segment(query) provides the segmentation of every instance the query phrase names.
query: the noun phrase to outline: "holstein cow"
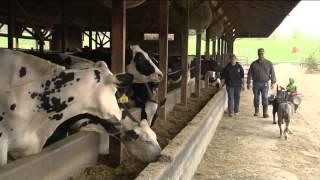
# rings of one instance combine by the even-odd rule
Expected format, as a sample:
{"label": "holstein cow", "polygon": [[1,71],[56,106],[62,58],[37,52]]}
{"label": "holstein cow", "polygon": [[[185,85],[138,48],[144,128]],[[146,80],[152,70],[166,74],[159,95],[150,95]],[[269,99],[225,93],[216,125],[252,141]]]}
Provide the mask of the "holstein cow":
{"label": "holstein cow", "polygon": [[14,159],[27,155],[34,154],[40,152],[47,139],[60,124],[81,112],[96,115],[102,120],[99,123],[105,126],[108,122],[120,125],[120,121],[122,117],[122,113],[117,103],[115,95],[117,89],[115,83],[121,85],[129,83],[132,79],[132,75],[124,74],[114,76],[109,70],[106,64],[102,62],[97,62],[96,67],[84,70],[67,70],[54,73],[54,74],[45,76],[41,79],[34,80],[21,86],[11,87],[11,90],[2,91],[0,95],[0,108],[1,114],[0,131],[1,135],[0,140],[0,164],[6,164],[8,152]]}
{"label": "holstein cow", "polygon": [[[125,135],[121,134],[122,139],[126,146],[130,146],[129,150],[134,156],[143,161],[148,162],[153,161],[159,154],[161,150],[156,138],[156,136],[149,126],[145,126],[146,122],[151,126],[157,117],[160,106],[164,104],[164,102],[158,104],[155,92],[157,91],[157,82],[161,80],[162,74],[158,69],[154,63],[158,63],[153,59],[151,59],[139,46],[131,46],[131,60],[126,69],[133,73],[133,76],[137,82],[154,81],[150,83],[135,83],[131,86],[129,86],[133,93],[132,99],[136,101],[136,105],[142,108],[142,112],[141,117],[148,120],[144,120],[136,122],[129,126],[132,129],[123,129]],[[48,145],[67,136],[71,126],[74,125],[72,129],[78,129],[90,131],[97,131],[100,135],[100,153],[103,154],[108,153],[108,136],[102,126],[96,124],[95,120],[97,118],[87,114],[81,114],[72,118],[65,123],[61,124],[47,142]],[[47,58],[52,62],[58,61],[55,59],[49,59],[53,57],[61,57],[60,64],[63,65],[64,59],[69,59],[66,68],[87,68],[92,67],[92,62],[101,59],[107,62],[111,65],[110,60],[108,62],[108,53],[101,52],[99,49],[95,51],[87,51],[80,53],[74,53],[74,55],[81,56],[78,57],[64,54],[57,54],[60,56],[44,55],[39,56]],[[127,123],[132,124],[132,120],[126,120],[122,122],[123,126],[128,127]],[[132,132],[129,134],[134,135],[137,138],[128,138],[127,132]],[[90,58],[91,62],[79,57]],[[143,152],[131,148],[135,148],[137,149],[142,148]],[[73,121],[80,121],[75,126]],[[36,52],[32,54],[38,55]]]}
{"label": "holstein cow", "polygon": [[0,53],[1,65],[0,67],[1,71],[0,82],[1,86],[1,90],[9,90],[13,86],[23,85],[23,84],[35,79],[40,78],[45,75],[51,74],[54,72],[65,70],[65,68],[61,66],[42,60],[42,59],[22,52],[9,50],[10,49],[0,49]]}
{"label": "holstein cow", "polygon": [[[142,109],[141,116],[143,119],[147,119],[149,126],[153,124],[155,119],[159,116],[157,115],[160,108],[166,101],[158,102],[156,96],[158,88],[158,84],[161,80],[163,76],[162,72],[158,68],[158,60],[151,56],[143,50],[141,49],[139,45],[131,45],[127,53],[126,68],[126,72],[132,74],[134,78],[132,85],[126,91],[126,95],[132,100],[134,105]],[[94,61],[100,60],[104,60],[111,67],[111,52],[102,49],[98,49],[92,51],[86,50],[82,52],[73,53],[73,55],[85,58]]]}

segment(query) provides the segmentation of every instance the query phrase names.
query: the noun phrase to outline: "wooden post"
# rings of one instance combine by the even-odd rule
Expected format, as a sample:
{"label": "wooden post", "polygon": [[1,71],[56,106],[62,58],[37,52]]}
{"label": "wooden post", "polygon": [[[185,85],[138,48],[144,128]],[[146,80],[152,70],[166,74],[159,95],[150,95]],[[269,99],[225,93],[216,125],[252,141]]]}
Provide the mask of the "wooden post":
{"label": "wooden post", "polygon": [[[112,39],[111,37],[112,45],[112,65],[111,69],[114,74],[121,73],[125,72],[125,48],[126,20],[126,13],[125,0],[112,0],[112,35],[111,33]],[[109,136],[109,159],[108,159],[111,166],[115,167],[122,163],[122,154],[123,148],[121,142],[120,142],[115,138],[111,136]]]}
{"label": "wooden post", "polygon": [[224,39],[221,39],[221,58],[220,56],[221,61],[221,65],[224,65],[224,50],[225,46],[224,48],[225,43],[224,45]]}
{"label": "wooden post", "polygon": [[229,55],[228,50],[228,42],[229,41],[225,40],[225,56],[224,65],[227,64],[228,60],[228,53]]}
{"label": "wooden post", "polygon": [[195,85],[195,93],[196,97],[198,97],[200,96],[201,84],[201,32],[197,32],[196,41],[196,68],[195,66],[196,70],[195,69],[196,73],[196,77],[195,75],[196,80]]}
{"label": "wooden post", "polygon": [[213,43],[212,48],[212,56],[213,60],[216,60],[216,37],[215,35],[212,39],[213,41],[212,45]]}
{"label": "wooden post", "polygon": [[220,60],[221,51],[221,38],[218,38],[218,41],[217,44],[218,42],[217,46],[218,50],[217,48],[217,62],[220,66],[221,64],[220,65],[221,59]]}
{"label": "wooden post", "polygon": [[181,61],[182,65],[182,72],[181,91],[181,104],[185,106],[187,105],[187,94],[188,80],[187,75],[189,70],[188,65],[188,36],[189,18],[189,1],[187,1],[188,5],[187,9],[184,11],[184,15],[181,17],[184,17],[184,20],[182,24],[181,41],[181,47],[182,57]]}
{"label": "wooden post", "polygon": [[61,17],[61,51],[64,52],[65,52],[66,46],[65,31],[66,28],[65,27],[66,23],[65,25],[65,5],[64,1],[61,1],[62,14]]}
{"label": "wooden post", "polygon": [[93,9],[92,4],[94,3],[90,2],[90,6],[89,17],[89,49],[92,50],[92,25],[93,13]]}
{"label": "wooden post", "polygon": [[112,35],[111,33],[112,39],[111,37],[112,45],[112,65],[111,70],[112,68],[113,73],[120,73],[125,71],[125,50],[126,30],[126,17],[125,0],[112,0]]}
{"label": "wooden post", "polygon": [[8,49],[13,49],[13,44],[14,28],[14,6],[13,8],[14,4],[14,0],[8,0]]}
{"label": "wooden post", "polygon": [[209,27],[206,31],[206,45],[205,49],[206,47],[205,54],[205,59],[208,60],[210,55],[209,48],[210,50],[210,36]]}
{"label": "wooden post", "polygon": [[221,36],[220,41],[220,64],[223,65],[223,40]]}
{"label": "wooden post", "polygon": [[18,50],[19,46],[19,39],[20,38],[16,37],[15,42],[16,46],[15,46]]}
{"label": "wooden post", "polygon": [[[168,59],[168,34],[169,14],[169,4],[168,0],[163,0],[159,2],[160,4],[160,19],[159,40],[159,55],[160,53],[159,67],[160,71],[164,74],[162,81],[161,81],[159,86],[158,97],[160,102],[164,100],[166,98],[167,94],[167,79]],[[160,117],[162,120],[166,120],[166,109],[164,105],[160,110]]]}

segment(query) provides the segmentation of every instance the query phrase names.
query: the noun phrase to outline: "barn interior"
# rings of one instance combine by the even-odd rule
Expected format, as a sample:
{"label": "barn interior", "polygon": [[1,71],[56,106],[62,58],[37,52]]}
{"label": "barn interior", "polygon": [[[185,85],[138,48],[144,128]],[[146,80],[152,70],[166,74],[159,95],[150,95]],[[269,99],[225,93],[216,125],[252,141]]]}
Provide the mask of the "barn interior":
{"label": "barn interior", "polygon": [[[138,44],[149,53],[160,54],[160,70],[166,75],[168,67],[168,56],[181,56],[182,66],[181,97],[181,103],[187,106],[187,72],[189,68],[187,64],[188,54],[188,34],[197,34],[196,66],[197,72],[195,80],[195,94],[199,97],[201,88],[200,69],[200,48],[206,49],[205,54],[206,59],[212,58],[221,65],[226,64],[229,54],[233,54],[233,44],[236,38],[260,38],[270,36],[299,1],[257,1],[253,0],[247,1],[205,0],[40,0],[5,0],[0,2],[0,26],[8,26],[6,33],[0,33],[0,37],[8,38],[8,49],[20,49],[17,39],[34,39],[38,42],[35,51],[49,51],[64,52],[82,48],[86,46],[91,49],[100,48],[111,48],[113,64],[111,70],[115,73],[124,72],[125,56],[126,47],[131,44]],[[167,81],[165,77],[159,87],[159,99],[165,99],[167,95]],[[121,160],[121,151],[115,152],[114,159],[111,163],[118,164]],[[209,42],[213,42],[212,54],[209,53]],[[205,47],[200,46],[201,38],[207,42]],[[160,112],[165,120],[165,108]],[[49,49],[44,48],[45,42],[49,44]],[[121,145],[112,144],[119,150]],[[84,44],[84,38],[88,39],[88,44]]]}

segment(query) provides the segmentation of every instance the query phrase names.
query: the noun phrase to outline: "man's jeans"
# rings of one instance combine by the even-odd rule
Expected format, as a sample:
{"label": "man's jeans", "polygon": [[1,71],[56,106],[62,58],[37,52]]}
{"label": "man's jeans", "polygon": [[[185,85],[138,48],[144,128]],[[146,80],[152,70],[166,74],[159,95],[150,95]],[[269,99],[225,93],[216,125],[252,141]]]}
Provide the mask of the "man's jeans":
{"label": "man's jeans", "polygon": [[241,87],[231,87],[227,86],[228,100],[228,109],[229,113],[238,113],[239,111],[239,105],[240,97]]}
{"label": "man's jeans", "polygon": [[260,96],[260,92],[262,96],[262,105],[264,106],[268,106],[268,91],[269,87],[268,82],[263,83],[257,82],[253,82],[253,86],[254,100],[254,106],[257,110],[259,108]]}

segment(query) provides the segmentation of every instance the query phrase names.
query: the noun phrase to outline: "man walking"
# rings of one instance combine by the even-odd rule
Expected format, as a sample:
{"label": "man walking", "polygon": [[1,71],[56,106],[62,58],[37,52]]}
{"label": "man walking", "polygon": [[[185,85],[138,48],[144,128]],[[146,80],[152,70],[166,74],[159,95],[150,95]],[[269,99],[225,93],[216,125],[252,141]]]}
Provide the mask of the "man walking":
{"label": "man walking", "polygon": [[254,105],[255,111],[254,116],[258,116],[259,114],[259,109],[260,93],[262,97],[263,115],[264,119],[269,117],[268,112],[268,94],[269,86],[268,81],[271,80],[271,89],[273,89],[276,82],[276,78],[273,65],[269,60],[265,59],[264,54],[264,49],[259,47],[258,52],[258,59],[251,63],[248,73],[247,82],[247,88],[250,89],[251,87],[251,80],[253,80],[253,87],[252,87],[254,95]]}
{"label": "man walking", "polygon": [[228,64],[223,68],[221,79],[222,77],[222,84],[226,83],[226,87],[228,96],[228,106],[229,116],[232,118],[233,114],[237,115],[239,111],[239,108],[240,94],[242,87],[244,90],[244,80],[243,82],[244,75],[244,71],[242,67],[237,61],[237,59],[235,55],[230,55],[230,59]]}

